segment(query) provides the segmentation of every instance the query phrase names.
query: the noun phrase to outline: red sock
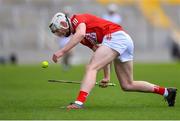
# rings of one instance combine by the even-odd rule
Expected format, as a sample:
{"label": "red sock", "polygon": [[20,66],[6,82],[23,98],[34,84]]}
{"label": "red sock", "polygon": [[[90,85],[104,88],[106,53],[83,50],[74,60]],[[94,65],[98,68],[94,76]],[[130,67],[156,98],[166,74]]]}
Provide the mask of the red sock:
{"label": "red sock", "polygon": [[80,91],[78,96],[76,100],[77,101],[79,101],[83,103],[85,102],[88,95],[88,93],[83,91]]}
{"label": "red sock", "polygon": [[154,86],[154,91],[152,92],[162,95],[164,95],[165,91],[165,88],[163,87],[158,86]]}

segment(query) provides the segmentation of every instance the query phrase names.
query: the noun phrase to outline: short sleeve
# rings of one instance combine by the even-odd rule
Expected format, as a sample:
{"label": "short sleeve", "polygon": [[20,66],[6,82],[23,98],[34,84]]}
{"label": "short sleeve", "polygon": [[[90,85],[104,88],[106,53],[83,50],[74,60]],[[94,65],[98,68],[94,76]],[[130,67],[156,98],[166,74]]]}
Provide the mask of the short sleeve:
{"label": "short sleeve", "polygon": [[82,23],[86,23],[86,18],[81,15],[75,15],[71,18],[71,22],[74,29],[76,29],[79,24]]}

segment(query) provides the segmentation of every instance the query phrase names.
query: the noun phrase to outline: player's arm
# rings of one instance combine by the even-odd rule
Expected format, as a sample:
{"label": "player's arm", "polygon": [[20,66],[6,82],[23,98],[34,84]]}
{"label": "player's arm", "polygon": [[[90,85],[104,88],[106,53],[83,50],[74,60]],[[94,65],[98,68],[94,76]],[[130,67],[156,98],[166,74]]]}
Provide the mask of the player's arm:
{"label": "player's arm", "polygon": [[61,49],[59,50],[55,53],[54,52],[53,58],[52,58],[54,62],[57,62],[57,59],[61,57],[69,51],[79,43],[80,43],[80,41],[84,39],[86,31],[86,27],[85,23],[81,23],[77,26],[75,34],[71,37],[70,41]]}
{"label": "player's arm", "polygon": [[104,79],[103,80],[107,82],[111,81],[110,80],[110,64],[108,64],[103,68],[104,72]]}
{"label": "player's arm", "polygon": [[104,66],[103,70],[104,72],[104,77],[101,81],[100,79],[99,85],[100,87],[105,88],[107,87],[110,80],[110,64],[106,64],[108,65]]}

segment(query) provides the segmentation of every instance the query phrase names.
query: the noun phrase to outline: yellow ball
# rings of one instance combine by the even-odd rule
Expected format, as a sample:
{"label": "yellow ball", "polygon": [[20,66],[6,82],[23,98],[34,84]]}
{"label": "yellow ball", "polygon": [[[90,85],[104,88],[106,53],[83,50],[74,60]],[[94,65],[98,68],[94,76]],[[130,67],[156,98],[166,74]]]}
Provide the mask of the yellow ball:
{"label": "yellow ball", "polygon": [[47,61],[43,61],[42,64],[41,62],[42,68],[47,68],[49,64]]}

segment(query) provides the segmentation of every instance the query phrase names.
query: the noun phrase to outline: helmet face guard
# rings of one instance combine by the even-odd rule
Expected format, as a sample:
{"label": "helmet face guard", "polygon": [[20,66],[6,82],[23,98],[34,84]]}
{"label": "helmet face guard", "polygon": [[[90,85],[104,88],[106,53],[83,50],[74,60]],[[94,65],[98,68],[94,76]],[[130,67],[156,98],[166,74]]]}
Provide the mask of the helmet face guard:
{"label": "helmet face guard", "polygon": [[50,29],[52,33],[56,33],[54,32],[58,29],[55,24],[51,23],[49,26]]}

